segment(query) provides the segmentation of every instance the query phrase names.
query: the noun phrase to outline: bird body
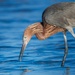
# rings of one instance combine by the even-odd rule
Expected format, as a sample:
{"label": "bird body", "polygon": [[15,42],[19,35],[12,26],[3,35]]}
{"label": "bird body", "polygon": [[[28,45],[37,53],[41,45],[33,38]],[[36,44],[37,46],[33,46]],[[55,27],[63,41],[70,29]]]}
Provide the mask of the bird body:
{"label": "bird body", "polygon": [[[75,27],[75,2],[61,2],[63,3],[58,3],[51,6],[46,9],[43,13],[42,18],[43,22],[45,22],[48,24],[57,26],[67,29],[73,36],[74,38],[75,36],[75,35],[73,31],[73,27]],[[46,23],[42,24],[44,25]]]}
{"label": "bird body", "polygon": [[[42,16],[43,18],[42,17],[43,21],[44,22],[45,22],[51,25],[54,25],[59,26],[65,28],[67,27],[65,26],[75,26],[75,2],[64,2],[66,3],[62,2],[64,3],[58,3],[53,5],[49,7],[44,11]],[[69,23],[69,21],[70,21],[70,22]]]}
{"label": "bird body", "polygon": [[68,30],[73,36],[74,38],[75,36],[75,35],[73,31],[73,27],[75,27],[75,2],[65,2],[61,3],[58,3],[53,5],[49,7],[43,12],[42,17],[42,22],[38,22],[33,24],[29,26],[28,27],[24,32],[23,37],[23,41],[22,48],[20,54],[20,58],[19,56],[20,61],[21,61],[24,51],[25,48],[33,35],[37,35],[36,36],[39,40],[43,40],[49,37],[58,32],[63,32],[64,34],[65,48],[65,49],[64,53],[65,51],[64,56],[62,61],[62,65],[63,67],[68,51],[68,47],[67,42],[66,31]]}

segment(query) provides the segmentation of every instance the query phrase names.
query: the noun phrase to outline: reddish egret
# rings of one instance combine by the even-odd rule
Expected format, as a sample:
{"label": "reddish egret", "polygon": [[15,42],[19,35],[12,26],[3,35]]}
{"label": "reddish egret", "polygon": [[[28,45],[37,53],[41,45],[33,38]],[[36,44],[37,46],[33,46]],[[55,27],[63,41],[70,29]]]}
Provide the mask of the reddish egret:
{"label": "reddish egret", "polygon": [[20,58],[19,56],[20,61],[21,61],[23,54],[24,50],[32,36],[35,35],[36,35],[36,36],[39,40],[43,40],[49,37],[50,36],[51,36],[56,33],[59,32],[63,32],[65,44],[64,56],[62,62],[61,66],[62,65],[63,67],[66,59],[66,57],[68,53],[68,47],[67,42],[66,31],[68,30],[73,36],[74,37],[75,37],[74,30],[73,32],[73,28],[75,25],[75,2],[64,2],[62,3],[58,3],[53,5],[49,7],[43,12],[42,17],[42,22],[35,23],[29,26],[24,32],[23,39],[23,43],[22,48],[20,54]]}

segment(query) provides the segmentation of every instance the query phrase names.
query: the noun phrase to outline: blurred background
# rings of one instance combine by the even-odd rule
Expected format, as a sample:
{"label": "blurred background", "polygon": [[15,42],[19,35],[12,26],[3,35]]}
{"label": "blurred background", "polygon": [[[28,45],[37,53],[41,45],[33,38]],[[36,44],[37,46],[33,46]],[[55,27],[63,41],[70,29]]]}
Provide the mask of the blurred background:
{"label": "blurred background", "polygon": [[22,61],[21,63],[18,59],[22,44],[22,38],[24,30],[31,24],[37,22],[41,22],[42,20],[42,12],[49,6],[56,3],[63,2],[75,2],[75,0],[0,0],[0,75],[74,75],[75,73],[75,40],[69,32],[67,32],[68,41],[69,51],[68,55],[66,60],[65,67],[61,67],[61,62],[63,57],[64,51],[64,41],[63,34],[61,32],[54,35],[45,40],[43,40],[41,41],[36,38],[35,35],[33,36],[26,49],[24,53],[24,56]]}

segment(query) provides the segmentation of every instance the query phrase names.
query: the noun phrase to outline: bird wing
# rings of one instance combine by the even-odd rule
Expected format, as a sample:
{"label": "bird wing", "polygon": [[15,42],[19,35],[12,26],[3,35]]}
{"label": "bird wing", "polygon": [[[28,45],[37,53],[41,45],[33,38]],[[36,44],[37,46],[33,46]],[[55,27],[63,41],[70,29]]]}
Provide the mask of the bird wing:
{"label": "bird wing", "polygon": [[54,25],[59,26],[65,28],[68,26],[72,26],[71,27],[75,26],[75,21],[74,23],[75,19],[75,2],[66,2],[64,3],[65,2],[61,3],[55,4],[49,7],[43,12],[43,17],[42,15],[43,21],[44,22],[45,21],[47,23],[51,25]]}

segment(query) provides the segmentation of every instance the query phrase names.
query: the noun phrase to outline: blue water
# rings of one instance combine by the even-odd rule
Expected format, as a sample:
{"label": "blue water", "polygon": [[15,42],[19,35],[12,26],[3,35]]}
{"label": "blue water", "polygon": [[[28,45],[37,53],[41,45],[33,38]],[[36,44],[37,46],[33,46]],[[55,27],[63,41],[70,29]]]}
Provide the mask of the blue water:
{"label": "blue water", "polygon": [[43,13],[44,9],[51,5],[55,3],[61,2],[72,1],[74,2],[75,0],[5,0],[0,0],[0,75],[75,75],[75,40],[69,32],[67,32],[68,41],[69,51],[64,67],[61,67],[61,62],[63,57],[64,51],[64,41],[63,34],[61,32],[54,35],[45,40],[40,41],[34,36],[33,36],[26,49],[24,53],[23,60],[20,62],[18,59],[22,44],[22,36],[25,29],[31,24],[37,22],[41,22],[42,20],[41,15],[42,17],[42,11]]}

